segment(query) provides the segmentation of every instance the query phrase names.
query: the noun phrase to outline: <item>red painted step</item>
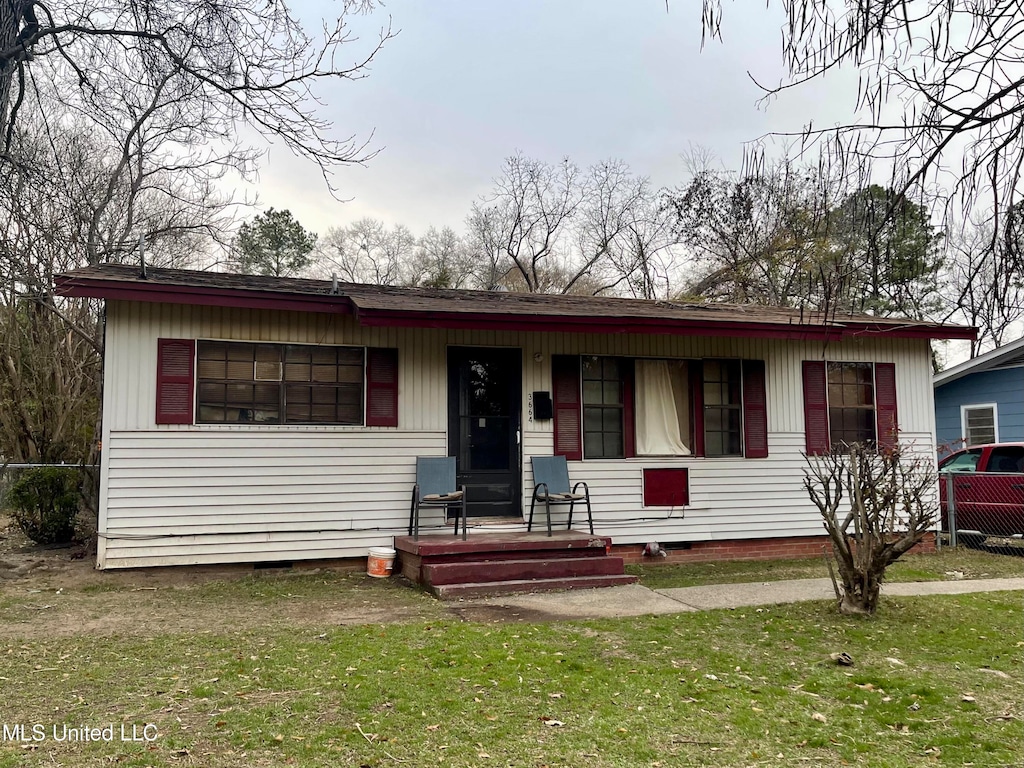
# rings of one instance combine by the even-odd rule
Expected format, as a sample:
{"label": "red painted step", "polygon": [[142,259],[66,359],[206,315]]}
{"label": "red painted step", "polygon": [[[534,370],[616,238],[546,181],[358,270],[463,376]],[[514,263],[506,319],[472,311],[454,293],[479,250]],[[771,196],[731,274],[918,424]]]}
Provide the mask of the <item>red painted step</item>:
{"label": "red painted step", "polygon": [[470,561],[439,563],[424,563],[422,570],[424,583],[431,586],[465,583],[478,583],[538,579],[559,579],[589,576],[623,575],[624,569],[623,558],[602,555],[597,557],[564,557],[530,558],[511,560]]}

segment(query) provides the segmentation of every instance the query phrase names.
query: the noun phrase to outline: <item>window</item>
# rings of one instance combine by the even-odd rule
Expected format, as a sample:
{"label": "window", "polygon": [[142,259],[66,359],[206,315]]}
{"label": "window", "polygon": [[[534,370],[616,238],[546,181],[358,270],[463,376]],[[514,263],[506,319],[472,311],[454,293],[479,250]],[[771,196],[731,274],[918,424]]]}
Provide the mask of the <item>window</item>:
{"label": "window", "polygon": [[990,404],[966,405],[961,407],[962,432],[967,446],[982,445],[998,442],[997,413],[997,404]]}
{"label": "window", "polygon": [[744,456],[761,459],[768,456],[768,435],[764,362],[759,360],[688,360],[555,355],[552,359],[555,452],[572,460],[645,456]]}
{"label": "window", "polygon": [[871,363],[855,363],[829,362],[827,366],[829,438],[833,446],[848,445],[855,443],[874,443],[876,439],[876,424],[873,368]]}
{"label": "window", "polygon": [[198,341],[197,348],[196,422],[200,423],[251,422],[270,424],[333,424],[354,425],[363,424],[364,349],[360,347],[266,344],[214,341]]}
{"label": "window", "polygon": [[582,387],[584,454],[587,458],[621,458],[625,456],[624,425],[625,384],[623,375],[625,363],[618,358],[589,356],[582,359]]}
{"label": "window", "polygon": [[854,442],[874,443],[881,450],[893,450],[898,442],[899,432],[896,366],[891,362],[861,363],[827,362],[819,360],[804,360],[802,366],[803,398],[806,454],[811,455],[822,455]]}
{"label": "window", "polygon": [[668,456],[689,455],[692,441],[689,387],[689,368],[687,362],[680,360],[648,359],[636,359],[635,364],[636,454],[640,456]]}
{"label": "window", "polygon": [[719,456],[735,456],[742,455],[742,428],[741,374],[739,361],[733,360],[726,361],[708,360],[703,362],[703,395],[705,455],[710,457]]}

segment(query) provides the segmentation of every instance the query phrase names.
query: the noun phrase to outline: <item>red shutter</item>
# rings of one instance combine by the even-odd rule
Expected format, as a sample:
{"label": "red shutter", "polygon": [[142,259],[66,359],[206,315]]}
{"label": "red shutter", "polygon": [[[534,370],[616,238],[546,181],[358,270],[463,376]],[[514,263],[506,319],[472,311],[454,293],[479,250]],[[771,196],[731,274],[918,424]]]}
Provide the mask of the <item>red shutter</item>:
{"label": "red shutter", "polygon": [[688,365],[688,370],[692,410],[692,455],[702,458],[705,454],[704,425],[703,382],[703,361],[691,361]]}
{"label": "red shutter", "polygon": [[195,340],[190,339],[158,339],[156,403],[156,424],[193,424]]}
{"label": "red shutter", "polygon": [[765,362],[761,360],[744,360],[742,364],[743,368],[743,394],[742,398],[744,438],[744,455],[748,458],[766,458],[768,454],[768,435]]}
{"label": "red shutter", "polygon": [[365,426],[398,427],[398,350],[391,348],[368,348],[367,353],[367,384]]}
{"label": "red shutter", "polygon": [[619,359],[622,372],[623,400],[623,439],[624,457],[629,458],[635,457],[635,435],[636,431],[635,422],[634,394],[635,390],[635,367],[633,359]]}
{"label": "red shutter", "polygon": [[554,454],[563,455],[569,460],[582,460],[580,373],[580,359],[575,356],[554,355],[552,359],[552,370],[554,413]]}
{"label": "red shutter", "polygon": [[880,448],[892,449],[896,447],[898,440],[898,427],[896,393],[895,365],[891,363],[876,363],[874,367],[875,379],[875,399],[877,426],[877,443]]}
{"label": "red shutter", "polygon": [[826,362],[822,361],[803,361],[803,389],[805,424],[806,454],[811,455],[819,455],[828,453],[830,446],[828,415]]}

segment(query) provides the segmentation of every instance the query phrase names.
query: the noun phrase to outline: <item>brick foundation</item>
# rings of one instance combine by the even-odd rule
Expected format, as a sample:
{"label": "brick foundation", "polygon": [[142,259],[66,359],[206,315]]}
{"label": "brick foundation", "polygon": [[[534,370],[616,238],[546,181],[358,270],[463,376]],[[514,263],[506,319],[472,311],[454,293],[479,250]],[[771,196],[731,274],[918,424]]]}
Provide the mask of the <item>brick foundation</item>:
{"label": "brick foundation", "polygon": [[[792,559],[822,557],[822,546],[831,553],[831,546],[827,536],[773,538],[691,542],[687,544],[663,544],[669,556],[652,558],[643,556],[644,544],[616,545],[612,547],[612,554],[622,558],[628,564],[660,562],[667,563],[706,562],[733,560],[751,560]],[[935,535],[929,532],[921,543],[911,551],[915,553],[934,553],[936,549]]]}

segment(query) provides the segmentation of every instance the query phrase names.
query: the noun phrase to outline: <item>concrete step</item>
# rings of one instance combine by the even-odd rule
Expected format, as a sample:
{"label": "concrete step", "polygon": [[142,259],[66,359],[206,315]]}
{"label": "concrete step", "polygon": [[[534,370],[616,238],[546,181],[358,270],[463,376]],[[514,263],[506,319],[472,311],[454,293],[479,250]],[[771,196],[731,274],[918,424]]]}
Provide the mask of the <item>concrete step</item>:
{"label": "concrete step", "polygon": [[598,588],[636,583],[637,577],[629,575],[603,575],[601,576],[586,576],[563,578],[517,580],[439,585],[428,587],[438,598],[447,600],[532,592],[546,592]]}
{"label": "concrete step", "polygon": [[559,579],[576,577],[622,575],[624,571],[623,558],[602,555],[595,557],[557,557],[498,560],[479,560],[443,563],[423,563],[422,570],[424,583],[433,586],[466,583],[480,583],[519,580],[542,579]]}

